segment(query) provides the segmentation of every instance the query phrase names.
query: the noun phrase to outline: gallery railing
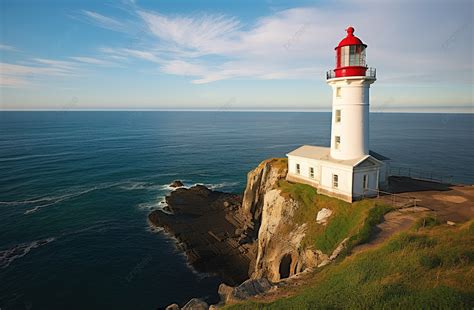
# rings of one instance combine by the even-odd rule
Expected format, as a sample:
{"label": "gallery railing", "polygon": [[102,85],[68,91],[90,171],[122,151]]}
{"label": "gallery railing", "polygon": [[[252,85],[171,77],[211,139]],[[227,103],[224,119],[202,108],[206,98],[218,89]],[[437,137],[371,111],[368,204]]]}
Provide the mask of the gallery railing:
{"label": "gallery railing", "polygon": [[[376,68],[368,67],[365,74],[366,77],[376,78]],[[331,79],[336,78],[336,74],[334,70],[330,70],[326,72],[326,79]]]}

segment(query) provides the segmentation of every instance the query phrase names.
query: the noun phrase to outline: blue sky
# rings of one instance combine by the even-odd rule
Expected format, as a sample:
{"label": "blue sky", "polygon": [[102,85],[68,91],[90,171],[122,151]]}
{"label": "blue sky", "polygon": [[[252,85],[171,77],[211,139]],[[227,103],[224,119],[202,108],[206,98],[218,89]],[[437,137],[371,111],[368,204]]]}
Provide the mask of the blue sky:
{"label": "blue sky", "polygon": [[351,25],[356,29],[355,34],[368,45],[367,56],[368,65],[377,68],[378,81],[371,88],[371,111],[473,112],[473,2],[460,0],[377,1],[373,0],[309,1],[130,1],[48,1],[0,0],[0,109],[206,109],[229,110],[239,109],[284,110],[327,110],[331,104],[331,89],[325,82],[325,71],[334,68],[334,48],[345,35],[344,29]]}

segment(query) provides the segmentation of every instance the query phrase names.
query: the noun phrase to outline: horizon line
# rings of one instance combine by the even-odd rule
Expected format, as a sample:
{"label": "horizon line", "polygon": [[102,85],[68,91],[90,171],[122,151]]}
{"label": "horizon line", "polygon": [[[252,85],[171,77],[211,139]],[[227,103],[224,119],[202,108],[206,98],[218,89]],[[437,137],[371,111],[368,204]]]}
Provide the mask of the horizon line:
{"label": "horizon line", "polygon": [[[148,112],[220,112],[265,112],[282,113],[286,112],[293,113],[307,112],[316,113],[329,113],[333,111],[330,109],[260,109],[162,109],[158,108],[138,109],[103,109],[99,108],[97,109],[0,109],[0,112]],[[474,114],[474,110],[471,107],[471,111],[436,111],[402,110],[370,111],[370,113],[392,113],[435,114]]]}

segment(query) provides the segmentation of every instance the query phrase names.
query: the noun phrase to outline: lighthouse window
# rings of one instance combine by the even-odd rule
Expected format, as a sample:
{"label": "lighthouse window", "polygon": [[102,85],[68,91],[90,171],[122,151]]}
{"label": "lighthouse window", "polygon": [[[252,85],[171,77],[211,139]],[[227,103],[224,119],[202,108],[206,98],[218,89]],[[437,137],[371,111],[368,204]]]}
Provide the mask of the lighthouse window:
{"label": "lighthouse window", "polygon": [[339,97],[337,98],[341,97],[341,87],[337,87],[336,90],[336,97]]}
{"label": "lighthouse window", "polygon": [[310,167],[310,175],[309,175],[311,179],[312,177],[314,180],[314,168],[312,167]]}
{"label": "lighthouse window", "polygon": [[340,136],[335,136],[335,148],[338,149],[340,148],[340,143],[341,141]]}
{"label": "lighthouse window", "polygon": [[341,110],[336,110],[335,113],[335,122],[337,123],[341,122]]}
{"label": "lighthouse window", "polygon": [[341,47],[341,66],[343,67],[351,65],[349,63],[350,49],[349,51],[350,46],[345,46]]}
{"label": "lighthouse window", "polygon": [[332,177],[333,181],[332,179],[333,183],[333,188],[338,188],[338,182],[339,184],[338,176],[337,174],[333,174],[333,179]]}
{"label": "lighthouse window", "polygon": [[299,174],[300,174],[300,164],[296,164],[296,173]]}
{"label": "lighthouse window", "polygon": [[358,55],[356,49],[357,51],[357,46],[353,45],[354,46],[350,46],[350,57],[349,62],[351,66],[355,66],[358,65]]}

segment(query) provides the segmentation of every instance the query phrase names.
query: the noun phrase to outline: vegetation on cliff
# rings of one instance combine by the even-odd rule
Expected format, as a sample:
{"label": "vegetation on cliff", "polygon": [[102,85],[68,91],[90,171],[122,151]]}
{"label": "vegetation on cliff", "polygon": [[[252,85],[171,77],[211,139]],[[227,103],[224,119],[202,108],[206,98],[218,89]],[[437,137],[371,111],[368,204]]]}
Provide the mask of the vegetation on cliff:
{"label": "vegetation on cliff", "polygon": [[308,285],[294,296],[267,303],[249,302],[232,306],[228,309],[307,309],[330,308],[397,308],[401,309],[414,308],[471,309],[474,305],[474,220],[457,227],[445,225],[431,225],[395,235],[378,247],[357,253],[339,262],[317,270]]}
{"label": "vegetation on cliff", "polygon": [[[306,234],[302,242],[302,247],[305,248],[311,247],[319,250],[327,254],[331,254],[334,250],[345,238],[349,238],[349,242],[346,248],[349,249],[353,246],[368,240],[374,226],[382,221],[384,214],[391,210],[391,207],[378,203],[373,200],[364,200],[352,203],[352,204],[333,198],[324,195],[318,194],[316,189],[308,185],[295,183],[295,184],[283,180],[278,181],[278,187],[284,195],[288,195],[300,204],[293,217],[293,221],[294,225],[306,225],[307,229]],[[316,215],[323,207],[331,210],[332,214],[326,226],[324,226],[316,222]]]}

